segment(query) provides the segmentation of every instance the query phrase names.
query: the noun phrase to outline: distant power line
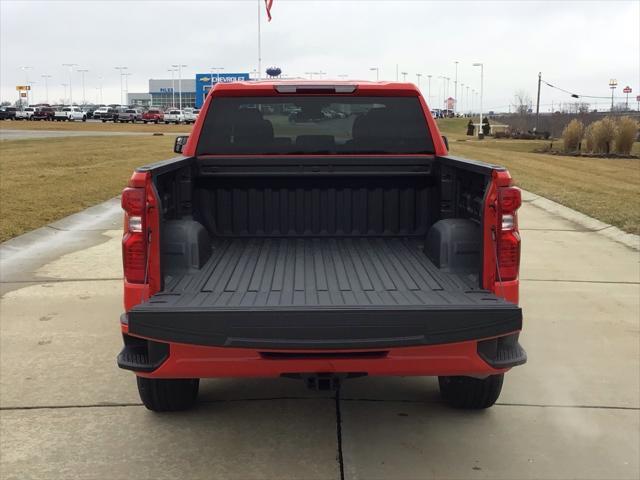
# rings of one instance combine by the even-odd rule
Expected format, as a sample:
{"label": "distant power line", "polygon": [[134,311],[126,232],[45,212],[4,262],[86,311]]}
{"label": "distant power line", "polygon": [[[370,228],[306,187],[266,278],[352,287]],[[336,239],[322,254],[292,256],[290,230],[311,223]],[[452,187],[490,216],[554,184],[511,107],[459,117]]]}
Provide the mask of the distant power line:
{"label": "distant power line", "polygon": [[[610,100],[612,97],[610,96],[600,96],[588,95],[578,94],[551,84],[551,83],[541,79],[541,82],[550,87],[558,90],[568,94],[574,98],[584,98],[603,99]],[[613,97],[614,98],[624,99],[627,97],[621,96]]]}

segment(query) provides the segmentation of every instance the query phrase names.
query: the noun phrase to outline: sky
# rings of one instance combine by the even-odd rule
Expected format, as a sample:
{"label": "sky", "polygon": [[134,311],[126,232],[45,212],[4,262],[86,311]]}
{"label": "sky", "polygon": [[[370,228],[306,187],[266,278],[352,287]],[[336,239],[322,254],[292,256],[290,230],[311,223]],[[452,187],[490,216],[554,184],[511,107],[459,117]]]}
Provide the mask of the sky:
{"label": "sky", "polygon": [[[443,77],[449,77],[449,95],[454,97],[457,60],[458,105],[465,109],[471,105],[466,86],[480,92],[480,68],[471,66],[478,61],[484,65],[483,98],[484,110],[507,111],[517,91],[536,99],[538,71],[550,83],[580,95],[610,96],[609,79],[618,79],[617,95],[623,98],[622,88],[628,84],[633,90],[632,101],[640,91],[640,1],[542,1],[273,0],[272,21],[268,23],[263,9],[261,17],[262,71],[269,66],[280,66],[284,75],[309,77],[305,72],[324,72],[323,79],[337,79],[340,74],[352,79],[375,80],[377,66],[380,80],[396,81],[396,71],[407,72],[406,80],[418,84],[434,108],[440,106],[446,94]],[[120,78],[115,66],[128,66],[129,92],[148,92],[148,78],[170,78],[171,64],[184,64],[183,77],[209,72],[210,67],[223,67],[225,72],[250,72],[258,67],[258,8],[265,9],[262,0],[193,1],[149,0],[0,0],[0,99],[13,101],[17,99],[16,86],[32,80],[32,103],[46,100],[43,74],[52,76],[47,80],[50,104],[64,97],[63,83],[71,82],[74,100],[82,100],[81,76],[77,71],[70,75],[65,63],[78,64],[85,72],[85,99],[90,102],[98,101],[98,87],[102,82],[104,103],[118,103],[120,96]],[[575,101],[567,94],[543,85],[541,96],[541,111],[549,111],[552,104]],[[590,100],[604,108],[611,100]],[[432,75],[430,96],[427,75]]]}

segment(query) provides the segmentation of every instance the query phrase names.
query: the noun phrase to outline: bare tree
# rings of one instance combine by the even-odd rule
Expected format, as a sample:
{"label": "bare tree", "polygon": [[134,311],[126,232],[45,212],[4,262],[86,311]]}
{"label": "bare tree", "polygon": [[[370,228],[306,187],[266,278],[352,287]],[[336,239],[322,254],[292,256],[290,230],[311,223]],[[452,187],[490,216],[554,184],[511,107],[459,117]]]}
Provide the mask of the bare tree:
{"label": "bare tree", "polygon": [[532,110],[532,101],[530,96],[523,90],[518,90],[514,96],[515,109],[515,113],[521,116],[527,116]]}

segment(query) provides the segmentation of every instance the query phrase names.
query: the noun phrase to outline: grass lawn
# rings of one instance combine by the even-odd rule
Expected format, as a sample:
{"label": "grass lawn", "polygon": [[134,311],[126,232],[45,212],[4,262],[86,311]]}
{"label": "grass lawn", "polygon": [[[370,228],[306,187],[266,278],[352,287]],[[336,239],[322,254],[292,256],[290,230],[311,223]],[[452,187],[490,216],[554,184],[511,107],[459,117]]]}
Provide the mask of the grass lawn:
{"label": "grass lawn", "polygon": [[[118,137],[81,137],[29,140],[0,141],[0,242],[61,218],[118,195],[124,187],[134,168],[144,164],[174,156],[172,149],[174,140],[172,136]],[[22,122],[28,124],[39,122]]]}
{"label": "grass lawn", "polygon": [[[532,153],[533,150],[549,144],[549,141],[490,139],[480,141],[465,136],[467,119],[460,119],[443,119],[438,122],[442,133],[448,136],[451,154],[501,165],[508,168],[516,184],[527,190],[550,199],[634,234],[640,234],[640,159],[601,159],[561,156]],[[640,154],[640,144],[636,142],[631,153]],[[555,140],[553,144],[561,148],[561,141]]]}
{"label": "grass lawn", "polygon": [[166,125],[163,123],[156,125],[152,123],[147,124],[139,123],[134,124],[124,123],[125,124],[109,122],[63,122],[41,121],[14,121],[0,120],[0,130],[23,130],[76,131],[112,131],[135,132],[175,132],[189,134],[193,125],[176,125],[172,124]]}

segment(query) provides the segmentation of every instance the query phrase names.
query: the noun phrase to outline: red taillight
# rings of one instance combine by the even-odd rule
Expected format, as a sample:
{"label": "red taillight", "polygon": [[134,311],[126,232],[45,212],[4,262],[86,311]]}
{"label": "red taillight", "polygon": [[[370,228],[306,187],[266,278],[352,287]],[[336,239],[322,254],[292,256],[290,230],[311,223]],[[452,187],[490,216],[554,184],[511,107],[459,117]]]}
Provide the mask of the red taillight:
{"label": "red taillight", "polygon": [[518,188],[512,187],[507,187],[499,189],[499,210],[500,214],[499,223],[500,229],[497,239],[497,267],[500,281],[507,281],[514,280],[518,277],[520,260],[520,237],[518,229],[517,216],[517,210],[521,205],[521,192]]}
{"label": "red taillight", "polygon": [[138,188],[128,187],[123,190],[121,200],[121,205],[124,211],[131,215],[141,216],[144,212],[145,202],[145,188]]}
{"label": "red taillight", "polygon": [[121,202],[122,207],[125,211],[125,230],[122,243],[123,251],[123,264],[124,276],[127,281],[131,283],[146,283],[147,255],[147,244],[145,211],[146,207],[145,192],[145,188],[138,188],[128,187],[123,190]]}

